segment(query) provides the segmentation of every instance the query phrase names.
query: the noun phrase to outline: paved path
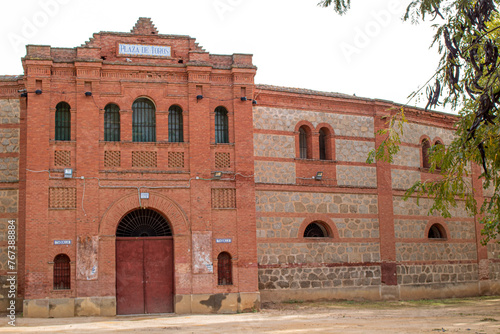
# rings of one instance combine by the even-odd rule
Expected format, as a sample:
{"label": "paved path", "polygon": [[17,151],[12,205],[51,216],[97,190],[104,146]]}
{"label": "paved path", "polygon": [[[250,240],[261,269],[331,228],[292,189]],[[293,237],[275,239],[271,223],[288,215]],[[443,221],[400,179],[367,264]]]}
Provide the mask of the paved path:
{"label": "paved path", "polygon": [[1,324],[0,333],[132,333],[228,333],[232,334],[243,333],[279,333],[283,334],[294,333],[398,333],[473,333],[500,334],[500,297],[498,298],[461,300],[442,303],[412,303],[408,304],[368,303],[318,303],[312,304],[278,305],[271,309],[266,309],[259,313],[224,315],[193,315],[187,316],[165,315],[102,317],[50,319],[32,319],[18,318],[16,327],[8,326],[6,320]]}

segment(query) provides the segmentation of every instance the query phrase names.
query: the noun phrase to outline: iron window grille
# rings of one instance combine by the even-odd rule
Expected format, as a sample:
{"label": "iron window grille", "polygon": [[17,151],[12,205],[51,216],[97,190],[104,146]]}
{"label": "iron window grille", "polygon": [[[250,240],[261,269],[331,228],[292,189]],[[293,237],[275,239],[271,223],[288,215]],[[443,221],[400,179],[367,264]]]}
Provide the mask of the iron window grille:
{"label": "iron window grille", "polygon": [[183,133],[183,118],[182,109],[178,106],[171,106],[169,110],[168,123],[169,142],[184,142]]}
{"label": "iron window grille", "polygon": [[229,143],[228,126],[228,113],[225,107],[217,107],[215,110],[215,143]]}
{"label": "iron window grille", "polygon": [[68,256],[64,254],[59,254],[54,258],[53,277],[53,286],[54,290],[67,290],[71,288],[71,279],[70,260]]}
{"label": "iron window grille", "polygon": [[119,107],[114,104],[110,104],[105,107],[104,122],[104,141],[120,141],[120,118]]}
{"label": "iron window grille", "polygon": [[299,129],[299,142],[300,158],[303,159],[307,159],[308,157],[307,137],[307,134],[304,128],[302,127],[300,128]]}
{"label": "iron window grille", "polygon": [[70,106],[65,102],[61,102],[56,105],[55,122],[55,141],[71,141],[71,119]]}
{"label": "iron window grille", "polygon": [[325,131],[322,129],[320,129],[319,134],[319,146],[320,160],[325,160],[327,159],[326,144],[327,135]]}
{"label": "iron window grille", "polygon": [[162,215],[155,211],[150,209],[138,209],[127,214],[120,222],[117,228],[116,237],[147,237],[168,236],[172,236],[172,234],[169,222]]}
{"label": "iron window grille", "polygon": [[153,102],[145,98],[139,98],[134,102],[132,107],[133,111],[132,121],[133,125],[133,142],[156,142],[156,131],[155,108]]}
{"label": "iron window grille", "polygon": [[309,224],[306,228],[304,232],[304,238],[324,238],[328,237],[328,232],[326,228],[320,223],[316,223],[314,222]]}
{"label": "iron window grille", "polygon": [[227,252],[223,252],[219,254],[218,259],[218,285],[232,285],[232,263],[230,253],[229,255]]}

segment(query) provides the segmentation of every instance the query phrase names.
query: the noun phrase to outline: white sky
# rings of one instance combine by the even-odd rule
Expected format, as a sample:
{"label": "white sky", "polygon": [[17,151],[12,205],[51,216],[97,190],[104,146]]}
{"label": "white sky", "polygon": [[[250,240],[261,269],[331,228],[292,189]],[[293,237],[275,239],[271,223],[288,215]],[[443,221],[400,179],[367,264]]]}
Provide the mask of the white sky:
{"label": "white sky", "polygon": [[[20,58],[25,54],[24,44],[40,44],[58,47],[76,47],[88,40],[94,32],[105,31],[129,32],[139,17],[150,17],[161,34],[191,35],[209,52],[215,54],[250,53],[254,55],[254,64],[258,67],[256,83],[352,94],[362,97],[385,99],[400,103],[406,103],[409,94],[423,85],[433,74],[438,62],[437,48],[429,49],[434,34],[429,23],[416,25],[400,20],[409,0],[353,0],[352,8],[345,16],[339,16],[330,8],[317,7],[318,0],[135,0],[84,0],[1,0],[0,8],[0,75],[23,74]],[[422,100],[418,105],[426,106]]]}

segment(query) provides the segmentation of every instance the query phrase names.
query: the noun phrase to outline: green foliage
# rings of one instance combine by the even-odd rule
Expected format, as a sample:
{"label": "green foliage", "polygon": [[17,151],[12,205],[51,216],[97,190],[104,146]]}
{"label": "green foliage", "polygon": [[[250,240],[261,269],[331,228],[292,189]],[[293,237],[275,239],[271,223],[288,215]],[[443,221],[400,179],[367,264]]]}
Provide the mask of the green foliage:
{"label": "green foliage", "polygon": [[[460,202],[464,202],[469,215],[479,215],[483,224],[483,244],[496,239],[500,234],[500,120],[498,107],[500,99],[500,66],[498,46],[500,42],[500,19],[496,10],[499,0],[414,0],[409,4],[403,18],[415,23],[428,19],[433,20],[436,33],[432,42],[442,56],[436,71],[428,83],[435,80],[434,84],[426,84],[428,102],[428,107],[438,106],[442,103],[460,111],[454,139],[447,147],[436,145],[430,150],[430,173],[434,174],[431,180],[416,183],[406,192],[406,198],[413,196],[430,198],[434,200],[429,213],[438,212],[445,217],[451,217],[450,210]],[[393,155],[398,153],[406,120],[403,108],[397,113],[391,112],[385,129],[378,132],[384,140],[374,151],[370,152],[367,162],[382,160],[391,163]],[[350,4],[340,0],[332,1],[324,0],[319,5],[328,6],[334,4],[334,9],[342,15],[348,10]],[[490,197],[481,198],[473,191],[481,187]],[[482,171],[478,179],[473,179],[472,170],[479,170],[479,165]],[[412,93],[411,98],[421,95],[422,91]]]}
{"label": "green foliage", "polygon": [[333,5],[334,8],[337,13],[341,14],[341,15],[346,13],[350,7],[350,0],[323,0],[317,5],[319,5],[323,7],[328,7]]}

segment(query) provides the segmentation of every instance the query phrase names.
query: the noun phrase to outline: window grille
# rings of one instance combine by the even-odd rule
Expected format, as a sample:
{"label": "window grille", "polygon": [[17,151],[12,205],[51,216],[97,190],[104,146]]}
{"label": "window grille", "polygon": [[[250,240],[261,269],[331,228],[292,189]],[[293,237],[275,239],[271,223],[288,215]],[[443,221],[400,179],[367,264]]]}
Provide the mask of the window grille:
{"label": "window grille", "polygon": [[434,224],[434,226],[433,224],[429,230],[428,234],[428,238],[430,239],[445,239],[446,237],[445,232],[443,227],[438,224]]}
{"label": "window grille", "polygon": [[70,260],[68,256],[64,254],[59,254],[54,258],[53,277],[53,286],[54,290],[66,290],[71,288],[71,279]]}
{"label": "window grille", "polygon": [[422,142],[421,147],[422,145],[422,167],[425,168],[430,168],[429,154],[430,144],[428,140],[424,139]]}
{"label": "window grille", "polygon": [[319,134],[319,146],[320,156],[320,160],[325,160],[327,159],[327,155],[326,146],[327,148],[326,142],[327,138],[327,134],[324,129],[320,129]]}
{"label": "window grille", "polygon": [[182,109],[178,106],[171,106],[169,110],[168,124],[169,142],[184,142],[183,133],[183,118]]}
{"label": "window grille", "polygon": [[119,107],[114,104],[110,104],[105,107],[104,122],[104,141],[120,141],[120,118]]}
{"label": "window grille", "polygon": [[229,143],[228,128],[228,113],[225,107],[217,107],[215,110],[215,143]]}
{"label": "window grille", "polygon": [[306,228],[304,232],[304,238],[323,238],[328,237],[328,233],[326,229],[321,223],[316,223],[314,222],[309,224]]}
{"label": "window grille", "polygon": [[155,111],[155,107],[153,103],[149,100],[145,98],[139,98],[134,102],[132,107],[133,111],[132,121],[133,123],[133,142],[156,142],[156,130]]}
{"label": "window grille", "polygon": [[302,127],[300,128],[299,129],[299,140],[300,158],[303,159],[307,159],[308,157],[307,137],[307,134],[304,128]]}
{"label": "window grille", "polygon": [[169,223],[162,215],[155,211],[150,209],[138,209],[127,214],[120,222],[117,228],[116,237],[145,237],[168,236],[172,236],[172,234]]}
{"label": "window grille", "polygon": [[61,102],[56,105],[55,124],[55,141],[71,141],[71,119],[70,106],[65,102]]}
{"label": "window grille", "polygon": [[232,285],[232,263],[230,253],[229,255],[227,252],[223,252],[219,254],[218,259],[218,285]]}

